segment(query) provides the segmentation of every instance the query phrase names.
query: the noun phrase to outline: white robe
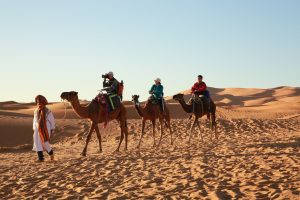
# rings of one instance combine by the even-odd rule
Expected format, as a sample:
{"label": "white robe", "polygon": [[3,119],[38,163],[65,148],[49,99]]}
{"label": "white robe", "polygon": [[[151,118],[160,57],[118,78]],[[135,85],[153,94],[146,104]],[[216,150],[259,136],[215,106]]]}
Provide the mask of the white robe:
{"label": "white robe", "polygon": [[[50,145],[49,141],[42,143],[39,133],[38,128],[38,109],[36,109],[34,113],[33,126],[33,132],[34,130],[33,139],[33,151],[42,151],[44,150],[48,152],[49,153],[52,149]],[[54,117],[51,111],[49,109],[48,112],[46,114],[47,130],[48,128],[49,138],[51,134],[51,130],[55,130],[55,122]]]}

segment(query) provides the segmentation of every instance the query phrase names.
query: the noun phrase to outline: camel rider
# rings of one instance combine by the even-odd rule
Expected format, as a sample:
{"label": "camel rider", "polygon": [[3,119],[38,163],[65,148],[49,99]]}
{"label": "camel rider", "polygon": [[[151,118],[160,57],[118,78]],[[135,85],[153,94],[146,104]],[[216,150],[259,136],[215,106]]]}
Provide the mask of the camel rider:
{"label": "camel rider", "polygon": [[114,74],[113,72],[109,72],[106,74],[102,75],[102,78],[104,78],[103,85],[104,90],[106,90],[108,94],[117,94],[118,90],[119,83],[117,79],[114,78]]}
{"label": "camel rider", "polygon": [[163,87],[161,83],[161,79],[159,78],[157,78],[154,80],[155,84],[154,83],[149,91],[149,95],[150,93],[154,99],[158,101],[163,112],[164,112],[164,106],[163,91]]}
{"label": "camel rider", "polygon": [[202,75],[198,75],[198,81],[194,84],[192,88],[191,87],[192,94],[196,95],[200,96],[198,95],[202,95],[207,98],[208,104],[208,108],[210,111],[210,102],[211,100],[209,92],[207,89],[206,83],[204,82],[203,81],[203,77]]}
{"label": "camel rider", "polygon": [[[115,106],[113,100],[115,98],[118,96],[119,84],[120,84],[118,80],[114,78],[114,74],[113,72],[109,72],[106,74],[102,75],[103,80],[104,78],[103,85],[103,91],[104,89],[107,93],[109,103],[110,102],[113,111],[115,108]],[[120,96],[119,98],[121,98]]]}

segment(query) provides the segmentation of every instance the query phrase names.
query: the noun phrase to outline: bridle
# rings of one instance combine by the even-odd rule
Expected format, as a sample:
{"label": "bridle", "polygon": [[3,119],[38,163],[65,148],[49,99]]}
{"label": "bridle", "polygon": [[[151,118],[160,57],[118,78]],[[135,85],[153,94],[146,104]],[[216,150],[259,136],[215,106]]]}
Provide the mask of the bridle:
{"label": "bridle", "polygon": [[74,102],[72,101],[66,100],[69,99],[70,95],[68,92],[68,98],[66,99],[62,99],[62,101],[64,105],[64,115],[63,119],[66,119],[68,105],[70,105],[70,103]]}

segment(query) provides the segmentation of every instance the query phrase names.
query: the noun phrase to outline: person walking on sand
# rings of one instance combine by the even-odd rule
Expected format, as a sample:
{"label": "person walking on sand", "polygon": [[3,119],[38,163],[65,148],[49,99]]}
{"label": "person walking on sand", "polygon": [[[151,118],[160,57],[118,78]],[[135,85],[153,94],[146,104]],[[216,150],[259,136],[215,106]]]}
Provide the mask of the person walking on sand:
{"label": "person walking on sand", "polygon": [[46,106],[48,103],[47,99],[43,96],[38,94],[35,98],[35,102],[37,105],[37,107],[34,112],[33,127],[34,134],[33,135],[33,148],[32,150],[37,152],[38,156],[38,161],[44,161],[44,157],[43,153],[44,149],[49,155],[51,160],[54,160],[54,154],[50,144],[50,137],[54,132],[55,126],[55,122],[54,117],[51,111]]}

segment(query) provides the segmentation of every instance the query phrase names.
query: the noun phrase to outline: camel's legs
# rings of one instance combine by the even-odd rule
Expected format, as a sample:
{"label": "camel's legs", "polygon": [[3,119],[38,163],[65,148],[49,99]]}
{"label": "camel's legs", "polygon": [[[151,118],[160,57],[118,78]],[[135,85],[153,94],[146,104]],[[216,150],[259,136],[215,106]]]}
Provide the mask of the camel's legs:
{"label": "camel's legs", "polygon": [[121,130],[121,136],[118,147],[116,150],[116,152],[119,152],[119,149],[124,138],[125,131],[124,130],[124,124],[121,122],[120,121],[121,126],[120,124]]}
{"label": "camel's legs", "polygon": [[201,137],[202,142],[203,142],[203,138],[200,124],[198,119],[197,118],[196,123],[197,124],[199,131],[199,133]]}
{"label": "camel's legs", "polygon": [[186,131],[184,132],[187,132],[191,129],[189,127],[193,124],[189,121],[191,120],[188,120],[188,123],[186,125]]}
{"label": "camel's legs", "polygon": [[123,149],[127,150],[128,135],[128,131],[127,122],[126,120],[123,122],[120,121],[121,135],[122,133],[125,137],[125,148]]}
{"label": "camel's legs", "polygon": [[123,124],[125,124],[124,128],[125,138],[125,150],[127,150],[128,136],[128,130],[127,121],[125,121],[125,123]]}
{"label": "camel's legs", "polygon": [[144,134],[145,124],[145,120],[142,120],[142,130],[141,135],[137,148],[140,148],[140,145]]}
{"label": "camel's legs", "polygon": [[160,128],[161,126],[160,134],[160,138],[158,146],[160,146],[163,134],[164,120],[165,119],[161,119],[160,122]]}
{"label": "camel's legs", "polygon": [[211,120],[211,139],[213,136],[212,137],[213,132],[215,133],[215,137],[216,139],[218,138],[217,131],[216,116],[216,107],[213,103],[211,106],[211,111],[210,115],[211,119],[210,122]]}
{"label": "camel's legs", "polygon": [[215,135],[216,140],[218,138],[217,131],[216,117],[214,112],[212,115],[212,125],[213,127],[212,132],[214,129]]}
{"label": "camel's legs", "polygon": [[173,145],[173,134],[170,121],[169,119],[167,122],[170,133],[171,141],[171,145]]}
{"label": "camel's legs", "polygon": [[95,128],[96,123],[94,122],[92,122],[89,132],[87,137],[85,146],[81,154],[82,156],[86,156],[87,147],[89,142],[91,138],[91,135]]}
{"label": "camel's legs", "polygon": [[155,135],[156,121],[154,120],[152,120],[152,128],[153,142],[154,140],[153,147],[157,146],[156,145]]}
{"label": "camel's legs", "polygon": [[169,113],[167,110],[167,113],[165,117],[164,116],[165,123],[168,129],[169,129],[171,141],[171,145],[173,145],[173,134],[171,126],[171,122]]}
{"label": "camel's legs", "polygon": [[100,153],[102,152],[102,147],[101,134],[99,130],[98,125],[95,125],[95,129],[98,139],[99,143]]}
{"label": "camel's legs", "polygon": [[191,127],[190,130],[189,143],[190,143],[192,135],[193,130],[195,126],[197,119],[195,116],[194,122],[193,122]]}

